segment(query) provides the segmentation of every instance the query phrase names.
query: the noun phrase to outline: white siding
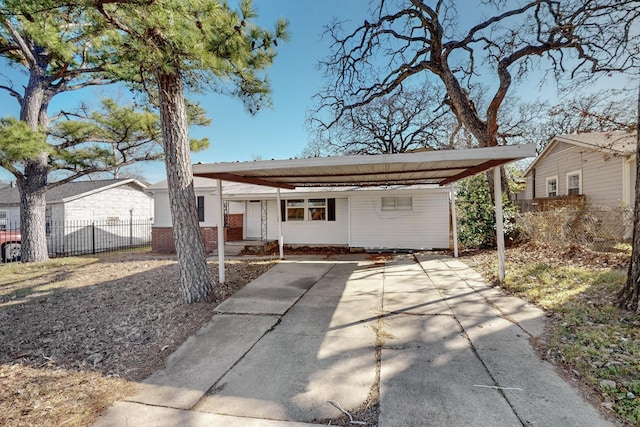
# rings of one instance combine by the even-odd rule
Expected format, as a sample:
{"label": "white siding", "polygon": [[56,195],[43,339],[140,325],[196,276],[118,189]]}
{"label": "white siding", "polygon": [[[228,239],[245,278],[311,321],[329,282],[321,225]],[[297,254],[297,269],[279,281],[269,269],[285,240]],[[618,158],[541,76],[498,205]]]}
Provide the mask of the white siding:
{"label": "white siding", "polygon": [[154,203],[154,227],[171,227],[172,224],[169,203],[168,193],[163,191],[157,191],[153,193]]}
{"label": "white siding", "polygon": [[[172,219],[170,209],[168,191],[156,191],[153,193],[154,215],[154,227],[172,227]],[[200,196],[204,196],[205,204],[205,222],[200,222],[200,226],[204,226],[211,227],[216,225],[216,218],[217,200],[215,195],[212,195],[210,191],[198,191],[196,188],[196,197]]]}
{"label": "white siding", "polygon": [[533,199],[533,177],[530,173],[528,176],[527,174],[527,181],[526,186],[524,192],[524,198],[527,199]]}
{"label": "white siding", "polygon": [[20,229],[20,208],[17,206],[12,206],[10,207],[0,207],[0,211],[4,211],[6,214],[6,229]]}
{"label": "white siding", "polygon": [[243,202],[235,201],[229,201],[228,205],[229,207],[229,214],[244,214],[245,208],[244,209],[244,204]]}
{"label": "white siding", "polygon": [[[428,189],[430,190],[378,191],[357,190],[337,197],[333,194],[323,193],[314,194],[312,198],[335,198],[336,202],[336,221],[286,221],[281,224],[285,244],[298,245],[349,245],[354,247],[377,248],[426,249],[449,247],[449,208],[448,191],[441,189]],[[171,226],[168,198],[166,191],[156,191],[154,195],[155,201],[155,226],[162,227]],[[412,196],[413,206],[411,211],[381,211],[381,200],[382,196]],[[276,200],[270,198],[267,202],[267,239],[276,241],[279,237],[277,219],[279,207]],[[205,217],[207,225],[216,225],[217,198],[209,192],[196,192],[205,196]],[[244,212],[243,202],[231,202],[230,213]],[[311,197],[307,194],[301,195],[295,197],[306,199]]]}
{"label": "white siding", "polygon": [[200,196],[204,196],[205,209],[204,214],[204,222],[199,223],[201,227],[214,227],[217,225],[218,211],[218,205],[217,196],[210,193],[210,191],[204,192],[199,192],[196,188],[196,197]]}
{"label": "white siding", "polygon": [[567,173],[575,171],[582,171],[582,193],[586,195],[589,202],[594,205],[601,205],[616,206],[623,202],[622,186],[623,176],[623,157],[615,156],[567,144],[560,144],[536,164],[536,197],[547,197],[546,184],[546,179],[553,176],[558,176],[558,196],[567,195]]}
{"label": "white siding", "polygon": [[413,209],[409,211],[381,211],[381,197],[397,195],[393,193],[370,195],[359,195],[351,197],[351,247],[376,248],[431,249],[449,247],[449,214],[448,193],[440,191],[435,191],[430,193],[403,193],[402,196],[409,195],[413,196]]}
{"label": "white siding", "polygon": [[[282,223],[283,236],[285,244],[298,245],[346,245],[349,243],[348,238],[348,198],[336,198],[336,221],[286,221]],[[267,238],[270,240],[278,240],[277,209],[277,200],[269,200],[267,206]]]}
{"label": "white siding", "polygon": [[153,201],[149,195],[137,189],[127,185],[117,187],[96,193],[65,203],[65,221],[102,219],[111,218],[118,218],[123,221],[128,221],[131,215],[137,219],[152,217]]}

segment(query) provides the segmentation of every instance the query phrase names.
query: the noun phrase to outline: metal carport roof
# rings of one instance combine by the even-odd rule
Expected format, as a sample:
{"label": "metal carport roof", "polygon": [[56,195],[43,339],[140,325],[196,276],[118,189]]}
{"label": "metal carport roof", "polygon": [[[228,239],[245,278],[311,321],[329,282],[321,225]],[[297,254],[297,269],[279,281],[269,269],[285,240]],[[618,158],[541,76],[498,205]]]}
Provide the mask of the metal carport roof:
{"label": "metal carport roof", "polygon": [[283,188],[308,186],[361,185],[436,184],[445,185],[503,164],[535,155],[535,144],[527,144],[484,148],[415,152],[409,153],[374,155],[359,155],[332,157],[306,158],[283,160],[263,160],[247,162],[201,163],[193,165],[193,174],[197,176]]}
{"label": "metal carport roof", "polygon": [[[437,184],[442,186],[493,168],[496,196],[496,224],[500,282],[504,277],[505,268],[504,255],[504,240],[502,218],[502,201],[500,196],[500,175],[497,167],[513,161],[535,156],[536,150],[535,144],[527,144],[469,149],[429,151],[393,154],[307,158],[283,160],[265,160],[246,162],[202,163],[193,165],[193,175],[203,177],[218,179],[220,189],[222,180],[292,189],[305,186],[376,185]],[[219,280],[224,283],[224,245],[219,245]],[[223,241],[223,228],[218,226],[218,242]],[[280,231],[280,252],[282,257],[283,239]],[[222,192],[218,191],[219,205],[222,206]],[[222,223],[222,211],[220,214],[218,224]]]}

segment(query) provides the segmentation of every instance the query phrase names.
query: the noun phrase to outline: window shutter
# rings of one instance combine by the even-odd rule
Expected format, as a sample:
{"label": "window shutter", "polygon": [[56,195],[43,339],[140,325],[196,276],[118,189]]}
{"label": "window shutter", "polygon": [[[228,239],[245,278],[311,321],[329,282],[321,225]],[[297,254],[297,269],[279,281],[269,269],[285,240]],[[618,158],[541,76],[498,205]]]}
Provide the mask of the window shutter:
{"label": "window shutter", "polygon": [[329,198],[331,199],[327,199],[327,211],[328,209],[327,216],[327,220],[330,221],[336,221],[336,211],[335,198]]}
{"label": "window shutter", "polygon": [[204,222],[205,218],[205,215],[204,196],[197,196],[197,204],[198,218],[199,222]]}
{"label": "window shutter", "polygon": [[280,202],[281,220],[283,222],[287,221],[286,220],[286,202],[285,200],[281,200]]}

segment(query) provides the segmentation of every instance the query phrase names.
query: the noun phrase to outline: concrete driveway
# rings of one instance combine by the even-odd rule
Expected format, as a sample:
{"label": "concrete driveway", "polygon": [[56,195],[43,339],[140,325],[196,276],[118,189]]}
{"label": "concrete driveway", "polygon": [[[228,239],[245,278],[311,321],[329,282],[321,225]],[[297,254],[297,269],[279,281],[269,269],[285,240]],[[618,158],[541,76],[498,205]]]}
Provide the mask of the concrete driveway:
{"label": "concrete driveway", "polygon": [[379,397],[378,426],[611,426],[572,386],[559,377],[552,366],[536,357],[528,339],[543,332],[545,314],[540,310],[490,288],[477,273],[455,258],[421,254],[399,255],[384,260],[360,254],[331,257],[292,257],[274,267],[219,306],[211,321],[169,357],[166,368],[149,377],[136,395],[114,405],[97,421],[96,426],[291,426],[327,425],[329,420],[344,415],[331,401],[356,416],[365,403]]}

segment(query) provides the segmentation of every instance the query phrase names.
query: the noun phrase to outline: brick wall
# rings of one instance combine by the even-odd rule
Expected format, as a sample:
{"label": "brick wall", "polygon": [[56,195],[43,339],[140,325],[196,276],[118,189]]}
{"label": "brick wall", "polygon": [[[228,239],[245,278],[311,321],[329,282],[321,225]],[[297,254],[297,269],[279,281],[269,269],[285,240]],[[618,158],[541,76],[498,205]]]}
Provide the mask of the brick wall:
{"label": "brick wall", "polygon": [[236,241],[243,240],[243,228],[241,227],[236,227],[234,228],[225,228],[225,240],[226,242],[231,241]]}
{"label": "brick wall", "polygon": [[243,226],[243,214],[229,214],[228,217],[229,224],[229,228],[242,228]]}
{"label": "brick wall", "polygon": [[[152,251],[162,253],[174,253],[175,251],[172,229],[171,227],[152,227]],[[209,253],[213,252],[217,247],[217,227],[201,227],[201,233],[205,247],[206,252]]]}
{"label": "brick wall", "polygon": [[243,214],[229,214],[228,217],[229,227],[225,229],[225,241],[237,241],[243,239]]}

